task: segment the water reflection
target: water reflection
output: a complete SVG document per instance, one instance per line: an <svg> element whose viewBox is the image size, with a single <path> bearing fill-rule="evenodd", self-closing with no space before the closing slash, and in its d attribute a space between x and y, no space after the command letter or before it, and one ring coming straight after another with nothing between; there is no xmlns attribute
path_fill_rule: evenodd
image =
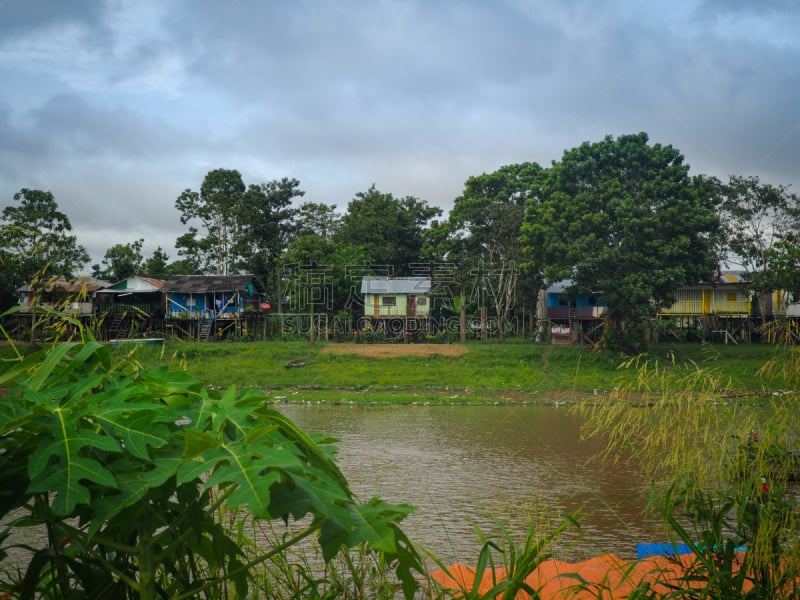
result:
<svg viewBox="0 0 800 600"><path fill-rule="evenodd" d="M644 517L645 504L641 493L646 484L641 473L620 462L612 466L591 460L601 448L600 442L579 440L580 419L560 408L549 406L399 406L383 407L290 405L279 408L310 433L328 433L339 439L339 465L356 493L362 500L377 495L390 502L414 504L418 510L405 521L404 528L411 538L448 563L457 560L474 562L480 545L473 526L492 531L495 518L522 536L531 518L541 521L545 512L557 518L560 511L572 511L584 507L579 519L583 531L566 536L561 550L574 560L610 550L625 558L634 558L636 542L660 538L656 521Z"/></svg>

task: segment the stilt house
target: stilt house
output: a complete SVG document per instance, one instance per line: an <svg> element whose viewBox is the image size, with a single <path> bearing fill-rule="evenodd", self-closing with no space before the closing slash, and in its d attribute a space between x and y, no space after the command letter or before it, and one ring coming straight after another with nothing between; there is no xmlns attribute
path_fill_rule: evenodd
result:
<svg viewBox="0 0 800 600"><path fill-rule="evenodd" d="M387 336L393 336L416 333L428 330L430 314L430 301L431 279L426 277L405 277L367 276L362 279L361 292L364 299L364 316L369 325L376 330L383 330Z"/></svg>

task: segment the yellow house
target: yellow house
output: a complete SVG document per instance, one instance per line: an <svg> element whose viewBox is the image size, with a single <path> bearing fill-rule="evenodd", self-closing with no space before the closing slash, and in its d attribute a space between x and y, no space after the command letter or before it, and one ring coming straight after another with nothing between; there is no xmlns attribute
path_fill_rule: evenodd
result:
<svg viewBox="0 0 800 600"><path fill-rule="evenodd" d="M713 283L678 288L674 293L673 303L669 307L661 308L657 314L659 318L673 320L677 332L681 332L686 338L717 339L726 343L750 340L752 333L752 316L753 308L748 287L735 273L725 273L715 278Z"/></svg>
<svg viewBox="0 0 800 600"><path fill-rule="evenodd" d="M752 307L748 289L738 276L732 273L726 273L721 275L715 283L680 288L675 291L673 305L659 310L658 316L714 316L747 317L751 315Z"/></svg>

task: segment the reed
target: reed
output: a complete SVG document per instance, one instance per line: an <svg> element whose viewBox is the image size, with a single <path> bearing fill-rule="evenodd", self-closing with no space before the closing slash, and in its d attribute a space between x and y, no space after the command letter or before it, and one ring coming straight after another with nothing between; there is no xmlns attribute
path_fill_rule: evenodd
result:
<svg viewBox="0 0 800 600"><path fill-rule="evenodd" d="M726 371L707 367L708 361L692 362L679 368L675 359L667 360L649 355L639 355L623 363L621 384L610 396L590 405L578 405L573 409L585 418L585 436L601 436L608 442L603 458L615 461L623 452L632 457L652 480L652 507L662 516L674 543L686 543L694 552L694 563L674 589L675 598L796 597L799 523L795 504L800 476L799 442L800 414L795 405L800 396L796 390L764 395L757 399L737 397L734 379ZM800 380L800 364L797 347L780 348L757 373L777 378L789 386ZM713 365L716 348L705 347ZM744 558L740 561L736 549L744 549Z"/></svg>

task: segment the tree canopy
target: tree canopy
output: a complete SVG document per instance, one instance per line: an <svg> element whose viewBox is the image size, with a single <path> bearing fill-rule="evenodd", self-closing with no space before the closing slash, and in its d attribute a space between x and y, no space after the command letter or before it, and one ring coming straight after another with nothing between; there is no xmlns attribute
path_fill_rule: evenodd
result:
<svg viewBox="0 0 800 600"><path fill-rule="evenodd" d="M219 274L227 274L232 271L234 257L232 245L239 222L245 189L245 185L239 172L235 170L218 169L207 172L199 192L187 188L176 200L175 206L181 213L180 222L185 225L191 222L198 222L204 230L204 234L196 227L190 226L189 232L178 238L176 245L179 250L179 254L200 263L206 271Z"/></svg>
<svg viewBox="0 0 800 600"><path fill-rule="evenodd" d="M673 146L649 145L647 133L638 133L585 144L565 152L560 162L554 162L543 180L540 195L529 199L523 232L526 249L531 260L539 265L548 281L569 280L578 291L601 291L607 307L607 322L612 328L625 321L634 321L654 310L658 304L667 304L675 288L703 280L709 281L714 268L713 237L720 226L716 210L717 198L706 182L692 178L681 154Z"/></svg>
<svg viewBox="0 0 800 600"><path fill-rule="evenodd" d="M208 171L198 191L187 189L174 201L186 230L175 240L179 258L173 262L160 246L149 259L142 255L144 239L111 245L100 264L92 265L94 277L117 281L135 275L166 278L173 274L253 273L273 302L289 298L280 291L286 280L293 285L314 270L323 269L325 281L348 287L344 302L351 307L352 284L364 274L385 273L397 276L430 273L440 310L480 312L483 321L492 310L500 328L522 309L533 308L542 282L569 281L571 292L600 292L607 307L608 331L651 314L661 305L669 304L677 287L709 281L722 263L744 266L754 291L789 290L799 292L800 201L786 186L762 184L757 177L732 176L726 185L713 177L691 176L681 153L670 145L651 144L645 132L582 143L545 168L532 161L506 165L493 172L469 177L445 219L441 210L414 196L396 197L375 187L355 194L341 215L334 205L317 202L296 203L304 194L297 179L285 178L246 186L238 170L220 168ZM14 289L46 269L48 277L74 277L89 259L50 192L24 189L13 197L20 205L5 207L0 224L0 289L5 306L14 301ZM284 281L279 274L288 269L298 272Z"/></svg>
<svg viewBox="0 0 800 600"><path fill-rule="evenodd" d="M785 186L774 186L760 182L758 177L731 176L728 183L721 186L722 195L721 214L727 244L726 249L730 261L743 266L754 291L762 295L778 288L792 291L798 287L792 276L792 257L797 255L797 233L800 227L800 199Z"/></svg>
<svg viewBox="0 0 800 600"><path fill-rule="evenodd" d="M24 188L12 197L20 205L5 207L0 218L0 256L3 262L2 292L5 305L17 287L34 279L44 280L58 278L73 279L90 258L85 248L78 243L67 215L60 211L52 192Z"/></svg>
<svg viewBox="0 0 800 600"><path fill-rule="evenodd" d="M373 185L365 192L359 192L349 204L347 212L344 216L334 238L337 242L361 247L372 259L375 264L389 266L399 275L408 273L412 265L420 261L424 239L423 229L432 218L441 215L441 209L429 206L426 201L410 196L399 199L395 198L389 193L382 193Z"/></svg>
<svg viewBox="0 0 800 600"><path fill-rule="evenodd" d="M520 236L524 215L526 199L537 196L544 170L536 163L522 163L502 167L493 173L472 177L466 181L464 192L455 199L449 222L451 246L450 254L462 264L461 272L467 267L472 275L472 298L482 307L490 305L494 308L499 338L504 339L505 326L511 315L517 295L519 278L524 257ZM539 286L523 286L528 291ZM485 332L485 322L480 329Z"/></svg>

